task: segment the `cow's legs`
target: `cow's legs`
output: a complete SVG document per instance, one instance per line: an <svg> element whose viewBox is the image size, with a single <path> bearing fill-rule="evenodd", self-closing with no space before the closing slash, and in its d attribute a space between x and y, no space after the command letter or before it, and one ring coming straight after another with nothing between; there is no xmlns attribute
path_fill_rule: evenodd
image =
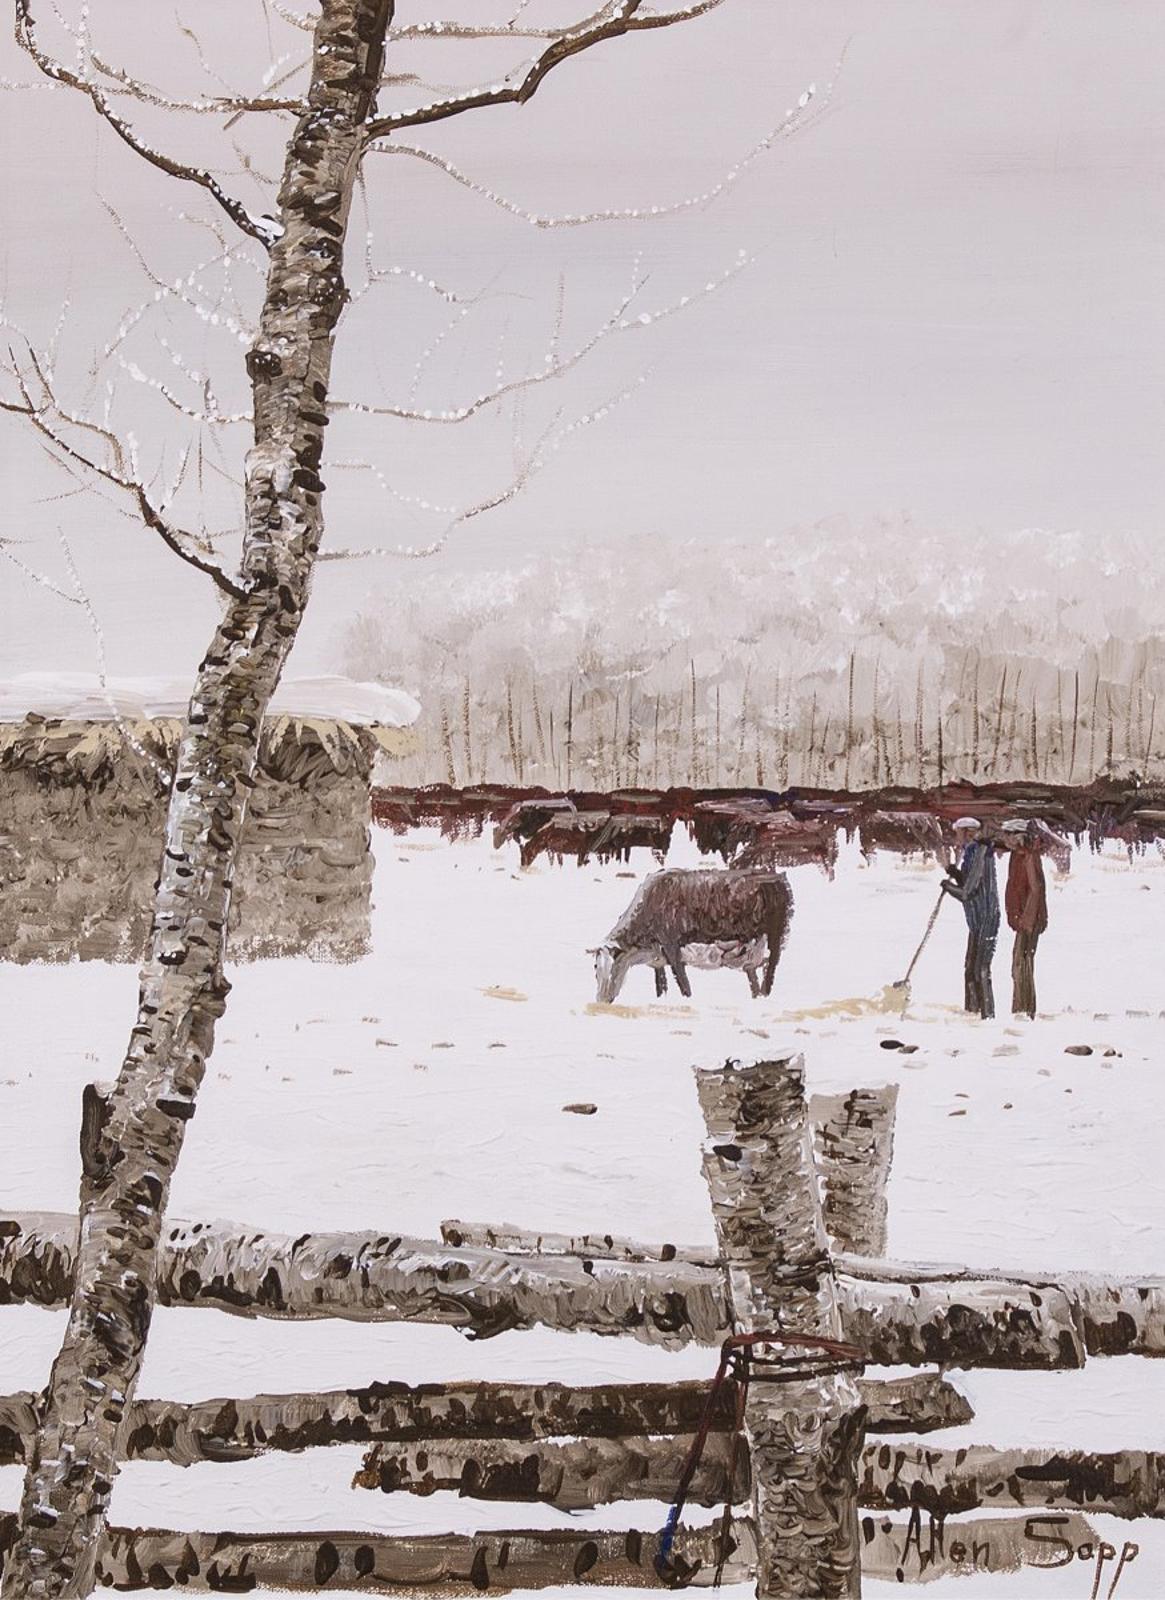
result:
<svg viewBox="0 0 1165 1600"><path fill-rule="evenodd" d="M781 955L781 947L779 943L774 944L770 938L769 954L762 983L762 993L766 998L771 995L777 966Z"/></svg>
<svg viewBox="0 0 1165 1600"><path fill-rule="evenodd" d="M785 903L777 903L771 907L767 930L768 956L762 986L762 992L765 997L771 996L776 969L787 937L791 906L786 899Z"/></svg>
<svg viewBox="0 0 1165 1600"><path fill-rule="evenodd" d="M663 947L663 954L667 963L671 970L681 994L686 998L691 998L691 988L679 946Z"/></svg>
<svg viewBox="0 0 1165 1600"><path fill-rule="evenodd" d="M759 997L761 992L760 973L761 969L746 968L745 971L750 987L751 997L755 999Z"/></svg>
<svg viewBox="0 0 1165 1600"><path fill-rule="evenodd" d="M667 980L665 967L660 966L654 967L655 992L657 997L661 997L667 994Z"/></svg>

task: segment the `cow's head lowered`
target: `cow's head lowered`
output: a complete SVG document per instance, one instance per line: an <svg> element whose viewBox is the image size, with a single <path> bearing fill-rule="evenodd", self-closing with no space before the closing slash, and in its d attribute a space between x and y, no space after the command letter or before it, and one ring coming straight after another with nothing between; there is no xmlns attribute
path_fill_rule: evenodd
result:
<svg viewBox="0 0 1165 1600"><path fill-rule="evenodd" d="M596 980L596 999L599 1004L613 1004L621 988L634 958L632 953L623 949L616 944L609 941L603 945L588 952L594 956Z"/></svg>

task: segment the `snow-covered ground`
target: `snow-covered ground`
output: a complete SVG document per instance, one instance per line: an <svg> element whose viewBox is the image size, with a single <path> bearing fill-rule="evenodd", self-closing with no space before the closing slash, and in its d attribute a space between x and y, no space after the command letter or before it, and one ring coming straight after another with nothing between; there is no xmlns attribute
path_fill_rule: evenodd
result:
<svg viewBox="0 0 1165 1600"><path fill-rule="evenodd" d="M594 1008L589 947L605 934L652 863L518 870L516 849L378 832L374 955L350 968L275 962L240 968L172 1194L172 1214L284 1228L382 1228L433 1236L444 1217L697 1243L714 1239L698 1156L702 1130L691 1066L803 1050L811 1091L901 1083L890 1199L890 1252L900 1258L1036 1269L1165 1270L1165 1178L1158 1107L1165 998L1165 860L1076 850L1069 876L1050 875L1050 923L1036 971L1042 1014L1036 1022L968 1020L960 1010L964 929L958 907L947 905L914 977L911 1011L900 1022L876 1006L884 985L901 976L933 905L939 870L886 855L868 865L848 848L831 883L814 867L792 871L796 916L772 1000L751 1001L742 974L693 972L693 1001L655 1002L649 971L633 971L616 1009ZM248 1321L209 1311L159 1311L155 1319L140 1393L177 1399L352 1386L378 1379L489 1377L575 1381L710 1376L714 1352L665 1353L625 1340L526 1331L471 1345L450 1328ZM0 964L0 1012L7 1026L0 1075L0 1210L74 1210L78 1183L77 1128L82 1084L115 1075L135 1004L135 972L101 964L23 968ZM116 1522L194 1528L432 1531L497 1526L641 1526L663 1523L664 1506L617 1506L570 1518L546 1508L379 1496L348 1487L362 1451L343 1448L227 1466L128 1465L115 1488ZM1165 1449L1165 1365L1128 1357L1061 1374L957 1373L978 1412L968 1430L928 1436L933 1443ZM60 1338L61 1314L10 1307L0 1312L0 1390L40 1386ZM1071 1600L1089 1595L1094 1568L1080 1561L1062 1571L944 1580L929 1593ZM1165 1594L1165 1532L1094 1518L1115 1545L1135 1534L1143 1553L1122 1575L1117 1600ZM1008 1009L1008 937L996 961L997 1002ZM0 1508L16 1506L20 1473L0 1469ZM879 1048L890 1037L919 1046L911 1055ZM680 846L668 864L695 864L696 855ZM593 1101L594 1116L563 1110Z"/></svg>

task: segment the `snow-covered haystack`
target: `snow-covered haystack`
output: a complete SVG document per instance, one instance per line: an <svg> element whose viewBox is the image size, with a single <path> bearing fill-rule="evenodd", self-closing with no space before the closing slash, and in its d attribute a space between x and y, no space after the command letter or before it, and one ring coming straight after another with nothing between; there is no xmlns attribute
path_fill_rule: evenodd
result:
<svg viewBox="0 0 1165 1600"><path fill-rule="evenodd" d="M21 680L0 690L0 713L20 718L0 723L0 958L18 961L139 960L147 937L170 778L182 724L167 686L52 684ZM354 960L368 949L372 864L370 849L370 786L374 759L400 746L417 706L403 693L337 681L282 700L298 707L267 718L243 841L231 915L231 956L238 960L302 954L321 960ZM349 716L325 714L332 703Z"/></svg>

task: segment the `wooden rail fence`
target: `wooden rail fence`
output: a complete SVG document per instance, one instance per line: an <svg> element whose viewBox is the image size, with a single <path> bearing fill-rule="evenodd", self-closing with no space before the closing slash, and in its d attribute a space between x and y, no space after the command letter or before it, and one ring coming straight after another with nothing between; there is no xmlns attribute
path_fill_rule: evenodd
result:
<svg viewBox="0 0 1165 1600"><path fill-rule="evenodd" d="M267 1534L109 1529L99 1558L99 1583L125 1591L365 1590L450 1596L574 1585L653 1587L752 1581L762 1597L857 1596L863 1575L901 1581L1060 1563L1063 1550L1102 1549L1085 1516L1161 1517L1165 1458L1143 1450L1098 1453L923 1444L891 1436L966 1428L974 1411L938 1366L1074 1369L1096 1354L1165 1355L1165 1281L1079 1273L1050 1277L886 1261L886 1187L892 1152L896 1089L864 1089L806 1100L799 1057L697 1073L707 1132L703 1155L718 1243L708 1247L642 1243L605 1233L573 1236L449 1220L436 1241L383 1233L286 1235L228 1225L171 1222L160 1265L159 1302L255 1317L403 1320L451 1325L476 1338L537 1326L636 1338L669 1349L747 1334L775 1336L754 1351L753 1381L615 1384L381 1383L350 1390L176 1403L147 1399L130 1406L120 1448L125 1458L190 1465L347 1444L369 1445L355 1489L549 1505L566 1512L622 1500L656 1502L652 1524L638 1531L522 1530L407 1537L348 1532ZM71 1289L78 1219L42 1214L0 1217L0 1304L66 1305ZM38 1421L38 1395L0 1396L0 1465L23 1462ZM687 1505L726 1508L716 1524L679 1525L663 1567L659 1522L685 1477ZM868 1364L917 1366L908 1377L859 1375L852 1361L778 1342L791 1336L856 1343ZM0 1516L0 1563L16 1536L16 1518Z"/></svg>

